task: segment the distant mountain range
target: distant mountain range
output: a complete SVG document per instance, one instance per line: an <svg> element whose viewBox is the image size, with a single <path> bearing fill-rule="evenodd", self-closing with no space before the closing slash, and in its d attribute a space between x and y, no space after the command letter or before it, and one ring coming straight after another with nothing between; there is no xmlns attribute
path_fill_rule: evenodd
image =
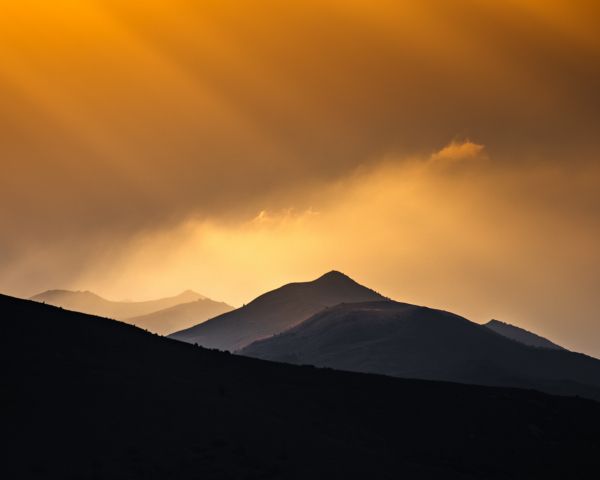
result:
<svg viewBox="0 0 600 480"><path fill-rule="evenodd" d="M288 284L260 296L245 306L219 316L194 327L174 333L170 337L179 340L200 345L205 347L231 351L237 350L259 339L271 336L295 325L325 308L344 303L386 300L386 298L374 291L357 283L345 275L337 271L332 271L313 281Z"/></svg>
<svg viewBox="0 0 600 480"><path fill-rule="evenodd" d="M558 350L567 350L543 337L519 327L503 322L496 320L492 320L484 325L495 332L524 344L534 347Z"/></svg>
<svg viewBox="0 0 600 480"><path fill-rule="evenodd" d="M400 377L452 381L466 383L534 388L552 393L575 394L600 399L600 360L564 350L532 347L498 334L492 329L448 312L391 301L381 301L358 304L347 304L325 309L296 326L272 337L256 342L240 350L240 354L268 360L333 368L350 371L383 374Z"/></svg>
<svg viewBox="0 0 600 480"><path fill-rule="evenodd" d="M382 479L542 479L587 478L597 467L597 455L600 450L600 404L589 400L551 396L533 391L403 379L281 364L208 350L157 336L123 323L0 295L2 375L4 456L0 469L4 478L37 479L94 478L100 479L231 478L299 480L307 478ZM339 339L359 362L365 359L363 352L396 347L397 339L414 355L418 347L448 359L448 354L469 343L455 336L460 334L483 342L476 352L495 344L494 350L517 355L527 372L529 357L520 352L532 350L450 314L389 302L352 307L343 305L326 310L296 329L296 336L306 337L307 351L321 359L337 358ZM567 358L568 352L543 350L556 358ZM428 362L430 372L443 371L445 366ZM447 336L435 335L439 327Z"/></svg>
<svg viewBox="0 0 600 480"><path fill-rule="evenodd" d="M190 290L185 291L176 296L141 302L111 301L101 297L94 293L87 291L50 290L31 297L31 300L41 302L71 310L119 320L136 325L155 333L166 334L200 323L216 315L232 310L234 308L222 302L216 302Z"/></svg>
<svg viewBox="0 0 600 480"><path fill-rule="evenodd" d="M177 296L148 302L111 302L90 292L50 291L32 298L66 308L123 320L155 333L168 334L171 338L205 347L231 351L242 355L281 362L312 365L358 372L383 374L399 377L450 381L475 384L533 388L548 392L600 399L600 361L565 349L542 337L515 326L494 320L482 326L451 313L392 301L337 271L332 271L313 281L288 284L260 296L248 304L235 310L223 303L213 301L189 290ZM130 314L141 311L146 313L135 316Z"/></svg>

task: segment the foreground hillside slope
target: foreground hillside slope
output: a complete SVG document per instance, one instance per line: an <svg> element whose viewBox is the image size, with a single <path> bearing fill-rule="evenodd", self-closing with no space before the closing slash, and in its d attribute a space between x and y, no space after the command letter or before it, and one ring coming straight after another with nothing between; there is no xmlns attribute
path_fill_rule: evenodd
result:
<svg viewBox="0 0 600 480"><path fill-rule="evenodd" d="M343 303L385 300L383 296L359 284L340 272L332 271L313 281L288 284L262 295L243 307L210 320L191 328L171 334L171 338L211 348L232 351L239 349L259 339L271 336L297 324L326 307Z"/></svg>
<svg viewBox="0 0 600 480"><path fill-rule="evenodd" d="M566 350L562 347L539 335L524 329L498 320L492 320L484 325L486 327L501 335L527 345L540 348L545 348L557 350Z"/></svg>
<svg viewBox="0 0 600 480"><path fill-rule="evenodd" d="M257 342L239 351L244 355L276 361L329 367L343 370L384 374L401 377L451 381L488 385L496 385L534 388L553 393L587 396L600 399L600 360L564 350L543 349L527 346L498 334L485 327L448 312L391 301L341 305L324 310L292 329L268 339Z"/></svg>
<svg viewBox="0 0 600 480"><path fill-rule="evenodd" d="M582 399L556 397L530 391L389 378L278 364L212 351L153 335L126 324L72 312L32 302L0 296L2 366L2 391L6 406L2 411L3 435L8 440L0 470L3 478L86 479L243 479L367 478L456 479L491 478L582 478L598 466L597 453L600 448L600 404Z"/></svg>

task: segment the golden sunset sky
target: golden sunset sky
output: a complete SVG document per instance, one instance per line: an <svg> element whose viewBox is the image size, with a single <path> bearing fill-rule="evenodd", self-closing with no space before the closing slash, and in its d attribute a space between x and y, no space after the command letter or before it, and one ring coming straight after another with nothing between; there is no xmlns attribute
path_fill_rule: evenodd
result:
<svg viewBox="0 0 600 480"><path fill-rule="evenodd" d="M0 0L0 292L25 297L50 288L88 289L109 298L147 299L192 288L207 296L237 305L286 282L312 279L334 268L397 300L447 309L482 323L494 317L536 331L569 348L600 356L600 2L593 0L138 0Z"/></svg>

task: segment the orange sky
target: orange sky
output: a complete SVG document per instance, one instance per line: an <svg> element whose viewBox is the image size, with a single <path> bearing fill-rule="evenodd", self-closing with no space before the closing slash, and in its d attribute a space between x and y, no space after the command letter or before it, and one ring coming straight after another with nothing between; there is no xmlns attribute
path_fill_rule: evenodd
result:
<svg viewBox="0 0 600 480"><path fill-rule="evenodd" d="M334 267L395 298L450 309L481 322L493 317L539 331L568 346L600 356L599 286L600 154L600 4L595 1L478 0L370 1L362 0L220 1L164 0L22 0L0 4L0 161L0 292L24 296L55 287L89 289L114 298L147 298L189 288L238 305L285 281L310 279Z"/></svg>

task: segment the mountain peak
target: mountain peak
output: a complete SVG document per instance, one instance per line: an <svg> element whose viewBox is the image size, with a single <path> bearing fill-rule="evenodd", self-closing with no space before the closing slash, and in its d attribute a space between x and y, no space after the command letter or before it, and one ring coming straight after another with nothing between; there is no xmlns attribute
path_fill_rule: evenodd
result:
<svg viewBox="0 0 600 480"><path fill-rule="evenodd" d="M172 338L198 344L207 347L235 351L258 339L265 338L281 332L299 323L325 308L345 303L350 303L385 300L385 297L353 280L339 271L330 271L315 280L289 283L261 295L240 309L229 312L187 329L171 334Z"/></svg>
<svg viewBox="0 0 600 480"><path fill-rule="evenodd" d="M190 289L187 289L175 297L177 298L181 298L195 300L202 300L208 298Z"/></svg>
<svg viewBox="0 0 600 480"><path fill-rule="evenodd" d="M348 276L341 272L337 270L331 270L323 275L322 277L338 277L349 278Z"/></svg>
<svg viewBox="0 0 600 480"><path fill-rule="evenodd" d="M92 292L87 290L83 291L79 290L75 291L74 290L58 289L50 289L30 297L31 300L44 301L51 300L55 298L72 296L70 297L85 297L104 300L103 298L96 294Z"/></svg>
<svg viewBox="0 0 600 480"><path fill-rule="evenodd" d="M512 326L506 322L501 321L499 320L493 319L486 323L485 326L490 327L502 325L508 326Z"/></svg>
<svg viewBox="0 0 600 480"><path fill-rule="evenodd" d="M356 282L350 278L350 277L339 271L335 270L332 270L324 274L316 280L317 282L322 281L348 281L354 283Z"/></svg>

